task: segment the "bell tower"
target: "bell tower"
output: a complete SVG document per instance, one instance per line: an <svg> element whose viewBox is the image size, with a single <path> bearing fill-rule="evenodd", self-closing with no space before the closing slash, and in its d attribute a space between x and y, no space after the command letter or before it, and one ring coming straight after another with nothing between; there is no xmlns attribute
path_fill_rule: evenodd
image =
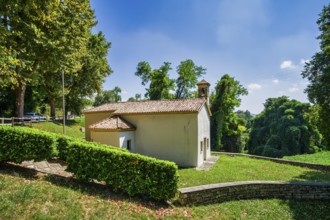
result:
<svg viewBox="0 0 330 220"><path fill-rule="evenodd" d="M198 98L205 98L207 101L209 105L209 89L210 83L209 83L205 80L203 78L203 80L198 83L197 82L198 90Z"/></svg>

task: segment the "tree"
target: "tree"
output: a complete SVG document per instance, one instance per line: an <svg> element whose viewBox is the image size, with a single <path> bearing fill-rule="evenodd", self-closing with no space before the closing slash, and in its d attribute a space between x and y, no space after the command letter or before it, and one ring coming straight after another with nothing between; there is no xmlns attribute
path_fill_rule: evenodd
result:
<svg viewBox="0 0 330 220"><path fill-rule="evenodd" d="M217 83L215 90L215 94L211 96L211 109L212 113L211 122L211 142L215 150L220 150L223 146L222 142L223 138L228 138L234 135L240 135L239 129L239 125L238 121L235 117L234 109L240 105L241 100L239 97L248 93L246 89L236 80L232 77L227 74L225 74ZM229 146L236 149L242 148L237 146ZM227 148L223 150L231 150ZM238 143L237 141L234 143Z"/></svg>
<svg viewBox="0 0 330 220"><path fill-rule="evenodd" d="M112 102L117 102L121 101L121 95L120 97L121 89L118 87L116 87L112 90L105 90L101 92L103 93L95 97L95 100L93 106L100 106L100 105Z"/></svg>
<svg viewBox="0 0 330 220"><path fill-rule="evenodd" d="M142 80L142 85L145 85L150 82L149 88L147 90L146 88L147 92L145 95L146 98L150 98L150 100L170 99L174 96L169 92L174 89L174 80L169 78L168 72L172 69L169 62L164 62L164 64L158 69L154 69L153 71L148 62L143 61L143 62L138 63L137 69L136 70L135 75L141 78Z"/></svg>
<svg viewBox="0 0 330 220"><path fill-rule="evenodd" d="M207 70L200 66L196 66L194 62L192 60L188 59L188 60L184 61L183 60L177 68L177 72L179 76L176 81L176 91L175 98L178 99L193 97L194 93L190 91L192 90L190 89L196 88L196 85L198 81L198 78L205 74Z"/></svg>
<svg viewBox="0 0 330 220"><path fill-rule="evenodd" d="M317 22L319 29L321 33L318 37L320 41L320 47L321 51L316 53L312 58L311 61L307 62L302 73L303 78L307 78L310 83L305 91L308 95L310 102L314 103L319 105L320 109L319 113L321 118L320 123L320 130L324 137L325 143L328 149L330 150L330 119L328 115L330 111L330 61L329 63L330 57L330 4L323 8L323 10Z"/></svg>
<svg viewBox="0 0 330 220"><path fill-rule="evenodd" d="M24 113L24 100L26 88L32 81L38 81L49 76L49 74L57 74L63 71L69 74L80 68L81 64L78 60L84 54L86 50L87 37L86 33L95 24L93 11L90 7L89 0L68 0L64 1L42 0L27 0L23 1L17 0L0 0L1 9L0 10L0 60L1 82L9 83L14 88L15 96L16 115L22 117Z"/></svg>
<svg viewBox="0 0 330 220"><path fill-rule="evenodd" d="M133 97L131 97L127 100L130 101L140 101L141 99L141 94L137 94L139 93L135 94L135 96Z"/></svg>
<svg viewBox="0 0 330 220"><path fill-rule="evenodd" d="M254 120L253 126L250 135L249 145L248 147L249 153L266 156L277 157L281 157L287 155L291 155L307 153L312 153L316 151L320 148L322 148L322 138L316 126L317 122L315 122L317 113L315 108L310 106L310 104L288 99L286 96L276 98L270 98L266 100L265 108Z"/></svg>

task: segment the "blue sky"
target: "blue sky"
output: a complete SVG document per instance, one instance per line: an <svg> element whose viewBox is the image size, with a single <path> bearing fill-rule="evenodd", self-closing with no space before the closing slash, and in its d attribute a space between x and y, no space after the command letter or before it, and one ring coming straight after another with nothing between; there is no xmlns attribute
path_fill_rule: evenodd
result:
<svg viewBox="0 0 330 220"><path fill-rule="evenodd" d="M215 0L91 0L98 24L93 31L102 31L112 44L108 57L110 65L114 72L106 80L102 88L108 90L118 86L122 89L123 102L137 93L145 94L145 87L141 85L141 80L134 75L138 61L148 61L153 68L159 68L163 62L171 62L173 69L170 74L172 78L178 77L175 70L181 61L192 59L195 63L207 69L205 80L210 81L212 90L223 74L231 75L249 90L249 95L242 97L240 109L258 113L263 110L263 104L267 98L285 95L303 102L307 102L307 98L303 91L306 87L307 81L302 79L300 74L306 60L310 59L319 49L317 37L319 33L316 21L324 5L330 4L329 0Z"/></svg>

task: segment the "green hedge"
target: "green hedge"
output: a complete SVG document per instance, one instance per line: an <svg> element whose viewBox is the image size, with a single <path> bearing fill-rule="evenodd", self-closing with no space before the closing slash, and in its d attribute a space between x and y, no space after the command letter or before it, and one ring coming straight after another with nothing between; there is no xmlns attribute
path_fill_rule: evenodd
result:
<svg viewBox="0 0 330 220"><path fill-rule="evenodd" d="M100 145L90 144L86 142L72 142L67 153L68 171L73 172L78 179L89 181L95 179L99 181L103 181L107 184L112 186L115 190L120 189L131 195L141 194L146 195L158 200L165 200L174 197L177 191L178 179L177 165L175 163L166 161L159 160L137 154L130 153L127 151L120 151Z"/></svg>
<svg viewBox="0 0 330 220"><path fill-rule="evenodd" d="M73 172L77 179L89 181L93 179L104 182L114 188L115 190L120 189L126 192L130 195L135 195L140 194L149 196L157 200L166 200L174 197L177 191L178 179L177 165L172 162L160 160L132 153L126 150L105 145L84 141L58 134L54 134L29 128L17 127L0 127L0 161L11 161L16 163L20 163L25 160L33 160L37 161L50 159L52 156L56 156L68 163L68 171Z"/></svg>
<svg viewBox="0 0 330 220"><path fill-rule="evenodd" d="M25 160L32 160L39 161L49 159L52 157L56 144L54 135L49 133L36 130L29 128L16 127L0 126L0 161L9 161L17 163L20 163Z"/></svg>

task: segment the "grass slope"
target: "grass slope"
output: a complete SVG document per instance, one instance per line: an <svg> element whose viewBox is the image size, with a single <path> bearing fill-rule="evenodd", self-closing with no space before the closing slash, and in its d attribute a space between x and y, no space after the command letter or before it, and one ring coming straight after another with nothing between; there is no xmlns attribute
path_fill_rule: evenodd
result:
<svg viewBox="0 0 330 220"><path fill-rule="evenodd" d="M80 128L85 126L85 121L84 117L79 117L81 118L76 118L71 120L67 120L65 129L66 131L66 135L77 138L83 138L85 137L85 133L82 132L81 133ZM33 128L42 130L54 133L62 133L63 131L63 125L62 121L53 121L49 122L42 122L33 124Z"/></svg>
<svg viewBox="0 0 330 220"><path fill-rule="evenodd" d="M303 162L314 163L319 164L330 165L330 151L322 151L324 152L320 152L313 154L307 154L291 156L285 156L283 159L298 161Z"/></svg>
<svg viewBox="0 0 330 220"><path fill-rule="evenodd" d="M186 218L199 219L313 219L327 219L330 215L330 201L282 200L271 199L265 200L250 200L229 202L204 206L186 207L173 207L166 205L144 200L139 198L130 198L119 193L114 193L108 188L78 182L71 179L60 179L53 176L47 176L21 170L8 165L0 164L0 219L158 219L162 218L167 219L182 219Z"/></svg>
<svg viewBox="0 0 330 220"><path fill-rule="evenodd" d="M180 179L179 180L179 187L185 187L216 183L253 180L263 180L286 181L300 181L323 182L330 182L330 172L320 171L288 165L276 163L269 161L236 156L236 157L224 155L220 155L218 160L214 166L208 171L198 171L194 168L188 169L183 169L179 170Z"/></svg>

